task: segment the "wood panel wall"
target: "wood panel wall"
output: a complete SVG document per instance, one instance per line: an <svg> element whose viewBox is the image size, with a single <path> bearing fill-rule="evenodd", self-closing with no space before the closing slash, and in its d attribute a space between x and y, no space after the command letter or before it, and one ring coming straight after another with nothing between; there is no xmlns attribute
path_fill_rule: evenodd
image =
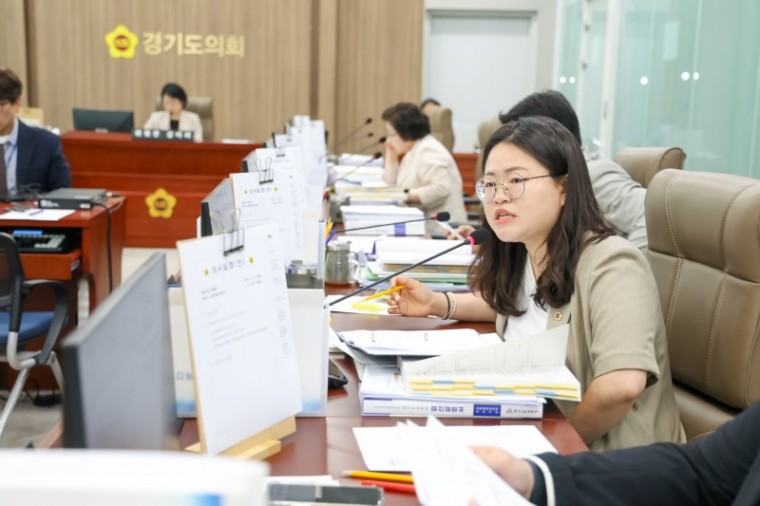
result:
<svg viewBox="0 0 760 506"><path fill-rule="evenodd" d="M338 148L339 152L358 149L385 134L380 115L385 107L402 100L420 101L424 0L201 0L0 0L0 6L12 5L17 12L25 13L28 69L27 86L34 106L44 108L45 121L66 131L72 127L71 108L76 107L133 109L136 123L143 124L154 107L155 99L165 81L179 82L189 94L214 97L215 138L249 138L260 142L296 113L324 119L333 141L342 137L365 118L374 117L375 138L356 139ZM144 32L245 35L246 57L179 56L174 52L151 56L143 52ZM122 23L141 38L134 60L110 59L104 36ZM0 41L0 58L9 52L6 44Z"/></svg>
<svg viewBox="0 0 760 506"><path fill-rule="evenodd" d="M24 83L29 82L27 68L26 24L25 19L24 0L0 0L0 37L0 67L6 67L12 69ZM23 102L28 105L29 97L28 90L24 90Z"/></svg>

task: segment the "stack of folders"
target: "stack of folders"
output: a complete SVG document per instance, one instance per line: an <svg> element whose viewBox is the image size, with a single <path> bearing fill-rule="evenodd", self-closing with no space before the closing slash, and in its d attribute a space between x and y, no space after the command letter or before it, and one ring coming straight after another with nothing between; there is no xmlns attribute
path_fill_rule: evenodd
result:
<svg viewBox="0 0 760 506"><path fill-rule="evenodd" d="M452 247L455 243L448 241L401 237L387 237L376 240L375 245L375 261L367 263L367 268L372 276L378 278L385 277ZM466 283L467 277L467 272L475 257L470 248L462 247L442 255L408 271L405 276L427 282Z"/></svg>
<svg viewBox="0 0 760 506"><path fill-rule="evenodd" d="M343 344L348 347L357 364L357 370L362 369L362 382L359 393L362 406L362 414L366 416L425 416L477 418L541 418L545 401L541 398L515 394L497 395L486 392L480 393L459 389L457 384L453 382L446 384L440 382L428 392L414 392L407 388L398 370L398 363L433 356L455 356L461 353L504 344L496 334L479 334L471 329L451 329L426 331L351 331L338 334Z"/></svg>
<svg viewBox="0 0 760 506"><path fill-rule="evenodd" d="M396 366L366 365L359 393L363 416L451 417L468 418L541 418L543 414L544 399L533 396L474 394L468 391L459 392L455 383L438 383L435 392L414 392L407 389Z"/></svg>
<svg viewBox="0 0 760 506"><path fill-rule="evenodd" d="M581 401L581 390L579 381L565 365L565 358L569 326L563 325L533 336L512 339L500 344L417 361L402 360L401 372L405 386L410 393L436 395L454 386L457 395L477 395L500 396L506 395L548 398L575 401Z"/></svg>
<svg viewBox="0 0 760 506"><path fill-rule="evenodd" d="M341 207L345 230L367 227L373 227L346 233L361 235L389 235L396 236L415 235L420 236L425 234L425 221L418 221L410 223L402 223L394 225L377 226L412 220L423 220L424 216L422 210L412 207L401 207L390 205L350 205Z"/></svg>

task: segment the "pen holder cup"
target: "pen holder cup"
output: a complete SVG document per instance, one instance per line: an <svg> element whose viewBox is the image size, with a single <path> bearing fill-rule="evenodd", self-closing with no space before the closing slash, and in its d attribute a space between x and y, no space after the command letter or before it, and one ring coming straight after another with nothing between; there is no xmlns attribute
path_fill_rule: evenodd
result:
<svg viewBox="0 0 760 506"><path fill-rule="evenodd" d="M350 284L356 281L359 273L360 266L358 261L352 257L350 250L350 242L334 242L327 245L324 277L325 283L336 284Z"/></svg>

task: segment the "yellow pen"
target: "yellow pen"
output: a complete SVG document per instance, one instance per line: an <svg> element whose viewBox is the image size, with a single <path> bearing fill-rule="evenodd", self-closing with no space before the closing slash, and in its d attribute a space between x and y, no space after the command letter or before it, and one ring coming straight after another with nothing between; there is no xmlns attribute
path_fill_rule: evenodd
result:
<svg viewBox="0 0 760 506"><path fill-rule="evenodd" d="M353 478L370 479L381 480L405 483L413 483L413 478L411 475L365 471L344 471L343 475Z"/></svg>
<svg viewBox="0 0 760 506"><path fill-rule="evenodd" d="M397 285L397 286L378 292L363 299L359 302L364 302L378 298L382 297L391 293L402 290L402 289L406 288L405 285Z"/></svg>

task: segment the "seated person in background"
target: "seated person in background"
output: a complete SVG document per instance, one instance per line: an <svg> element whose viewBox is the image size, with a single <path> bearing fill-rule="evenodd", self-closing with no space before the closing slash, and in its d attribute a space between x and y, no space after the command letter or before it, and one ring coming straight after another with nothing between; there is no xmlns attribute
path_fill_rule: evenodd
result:
<svg viewBox="0 0 760 506"><path fill-rule="evenodd" d="M644 255L627 241L617 236L603 217L595 200L583 154L573 135L559 123L546 117L530 117L508 123L495 132L484 149L485 175L476 184L476 192L485 205L482 226L497 235L481 246L467 276L473 294L435 293L416 280L399 276L392 280L392 285L406 285L389 298L389 312L413 316L434 316L467 321L495 321L495 331L504 339L524 339L549 328L570 323L565 363L582 384L582 402L554 401L586 443L594 450L621 448L656 442L685 442L685 437L674 398L664 325L656 283Z"/></svg>
<svg viewBox="0 0 760 506"><path fill-rule="evenodd" d="M202 142L203 138L203 132L201 120L198 114L184 110L187 104L187 95L183 88L177 84L173 83L168 83L161 89L161 98L163 107L163 111L153 112L143 127L165 130L173 130L192 131L194 142Z"/></svg>
<svg viewBox="0 0 760 506"><path fill-rule="evenodd" d="M17 75L9 69L0 67L0 155L0 200L33 198L39 193L43 193L72 185L69 165L64 155L59 137L46 130L28 126L16 117L21 106L22 84Z"/></svg>
<svg viewBox="0 0 760 506"><path fill-rule="evenodd" d="M642 251L646 252L648 245L644 203L647 189L632 179L624 169L611 160L599 159L601 160L586 160L595 197L604 216L615 228L617 234L626 238ZM547 90L529 95L514 106L506 113L499 116L503 124L527 116L546 116L559 122L572 133L580 145L581 137L578 118L572 106L562 94L553 90ZM466 236L472 229L464 226L459 232Z"/></svg>
<svg viewBox="0 0 760 506"><path fill-rule="evenodd" d="M706 438L687 445L659 444L599 454L583 453L572 455L543 454L523 460L516 458L504 450L491 447L477 447L473 450L504 480L519 493L536 505L646 505L650 506L731 504L748 506L760 504L760 403L756 402L739 415Z"/></svg>
<svg viewBox="0 0 760 506"><path fill-rule="evenodd" d="M382 118L385 122L387 132L385 145L384 166L384 179L386 183L408 190L407 202L422 209L427 217L443 211L450 212L451 221L458 222L466 221L467 217L462 194L462 180L457 166L451 154L441 143L430 134L430 126L427 118L416 105L409 103L399 103L383 111ZM431 222L432 228L427 232L432 233L438 232L437 226ZM403 153L403 161L398 160Z"/></svg>
<svg viewBox="0 0 760 506"><path fill-rule="evenodd" d="M420 103L420 109L425 116L429 116L431 111L437 107L441 106L440 102L432 98L427 98Z"/></svg>

